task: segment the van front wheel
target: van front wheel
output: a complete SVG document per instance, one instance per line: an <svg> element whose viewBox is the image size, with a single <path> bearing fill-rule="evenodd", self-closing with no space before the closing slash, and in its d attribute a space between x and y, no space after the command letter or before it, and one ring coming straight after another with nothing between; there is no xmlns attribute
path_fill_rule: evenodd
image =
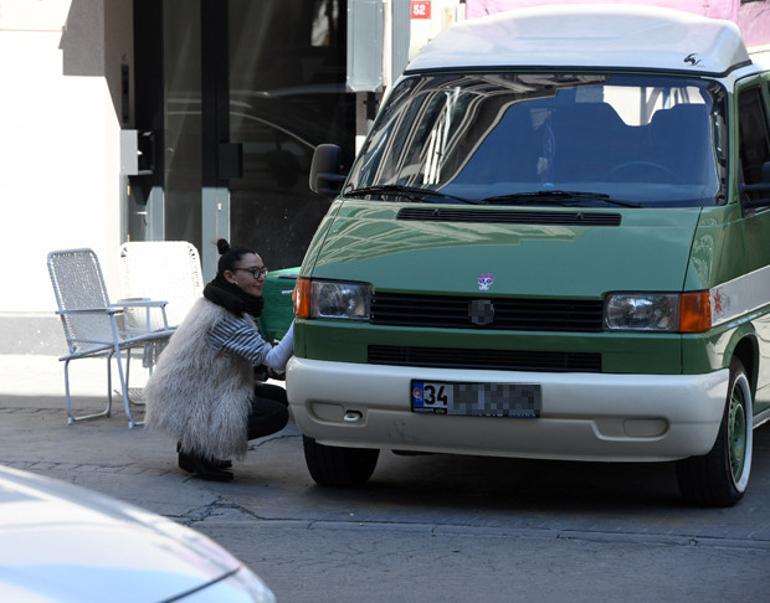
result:
<svg viewBox="0 0 770 603"><path fill-rule="evenodd" d="M352 486L364 484L371 476L375 468L379 454L379 449L348 448L318 444L314 438L303 436L303 445L305 458L308 469L315 482L321 486Z"/></svg>
<svg viewBox="0 0 770 603"><path fill-rule="evenodd" d="M753 441L753 406L750 386L744 367L738 359L734 359L730 368L730 377L726 403L720 428L713 448L707 455L685 459L677 463L677 476L680 489L684 498L689 501L703 506L724 507L732 506L742 498L748 485L752 459Z"/></svg>

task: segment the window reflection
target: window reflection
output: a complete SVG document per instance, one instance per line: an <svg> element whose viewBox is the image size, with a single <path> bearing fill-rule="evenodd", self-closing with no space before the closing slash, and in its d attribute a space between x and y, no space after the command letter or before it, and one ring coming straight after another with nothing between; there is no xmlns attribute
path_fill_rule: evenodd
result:
<svg viewBox="0 0 770 603"><path fill-rule="evenodd" d="M343 18L345 7L341 0L268 0L257 3L249 0L229 0L230 141L243 143L244 177L230 180L231 240L257 247L271 269L299 265L318 224L328 208L328 200L309 191L308 174L315 145L328 142L338 144L352 154L352 136L355 130L353 96L345 93L345 51Z"/></svg>
<svg viewBox="0 0 770 603"><path fill-rule="evenodd" d="M201 124L201 86L200 5L199 0L165 0L164 7L164 122L165 126L164 143L165 239L170 240L187 240L201 250L201 197L202 175Z"/></svg>
<svg viewBox="0 0 770 603"><path fill-rule="evenodd" d="M312 28L312 39L311 44L315 47L321 47L332 46L337 35L338 30L339 10L339 4L338 0L315 0L314 5L314 16Z"/></svg>
<svg viewBox="0 0 770 603"><path fill-rule="evenodd" d="M669 77L562 74L503 74L470 74L415 77L401 83L381 113L350 177L352 187L391 184L439 189L448 194L473 199L553 189L606 194L614 198L659 205L698 205L715 203L723 161L714 137L724 119L721 93L708 82Z"/></svg>

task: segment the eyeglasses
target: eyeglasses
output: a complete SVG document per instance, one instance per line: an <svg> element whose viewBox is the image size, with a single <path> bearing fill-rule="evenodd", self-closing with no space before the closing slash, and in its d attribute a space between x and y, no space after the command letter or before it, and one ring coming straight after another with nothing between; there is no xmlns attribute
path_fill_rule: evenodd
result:
<svg viewBox="0 0 770 603"><path fill-rule="evenodd" d="M235 271L239 270L244 271L251 273L254 278L258 280L261 278L265 278L269 271L264 267L260 268L256 267L250 268L234 268L231 270Z"/></svg>

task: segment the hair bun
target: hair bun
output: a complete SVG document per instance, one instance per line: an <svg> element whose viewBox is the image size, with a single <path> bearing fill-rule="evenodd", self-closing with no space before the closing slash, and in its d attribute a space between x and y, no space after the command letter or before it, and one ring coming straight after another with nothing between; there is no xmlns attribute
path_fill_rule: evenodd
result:
<svg viewBox="0 0 770 603"><path fill-rule="evenodd" d="M223 255L229 251L231 247L227 240L222 238L223 239L218 239L216 243L219 254Z"/></svg>

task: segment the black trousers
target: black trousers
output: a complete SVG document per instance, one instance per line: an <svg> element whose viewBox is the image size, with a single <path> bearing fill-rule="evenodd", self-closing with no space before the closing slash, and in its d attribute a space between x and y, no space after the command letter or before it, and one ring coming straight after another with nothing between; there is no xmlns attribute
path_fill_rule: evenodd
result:
<svg viewBox="0 0 770 603"><path fill-rule="evenodd" d="M248 440L269 435L281 430L286 426L289 417L287 396L283 388L270 384L258 383L255 388L255 398L252 402L252 408L248 420Z"/></svg>

